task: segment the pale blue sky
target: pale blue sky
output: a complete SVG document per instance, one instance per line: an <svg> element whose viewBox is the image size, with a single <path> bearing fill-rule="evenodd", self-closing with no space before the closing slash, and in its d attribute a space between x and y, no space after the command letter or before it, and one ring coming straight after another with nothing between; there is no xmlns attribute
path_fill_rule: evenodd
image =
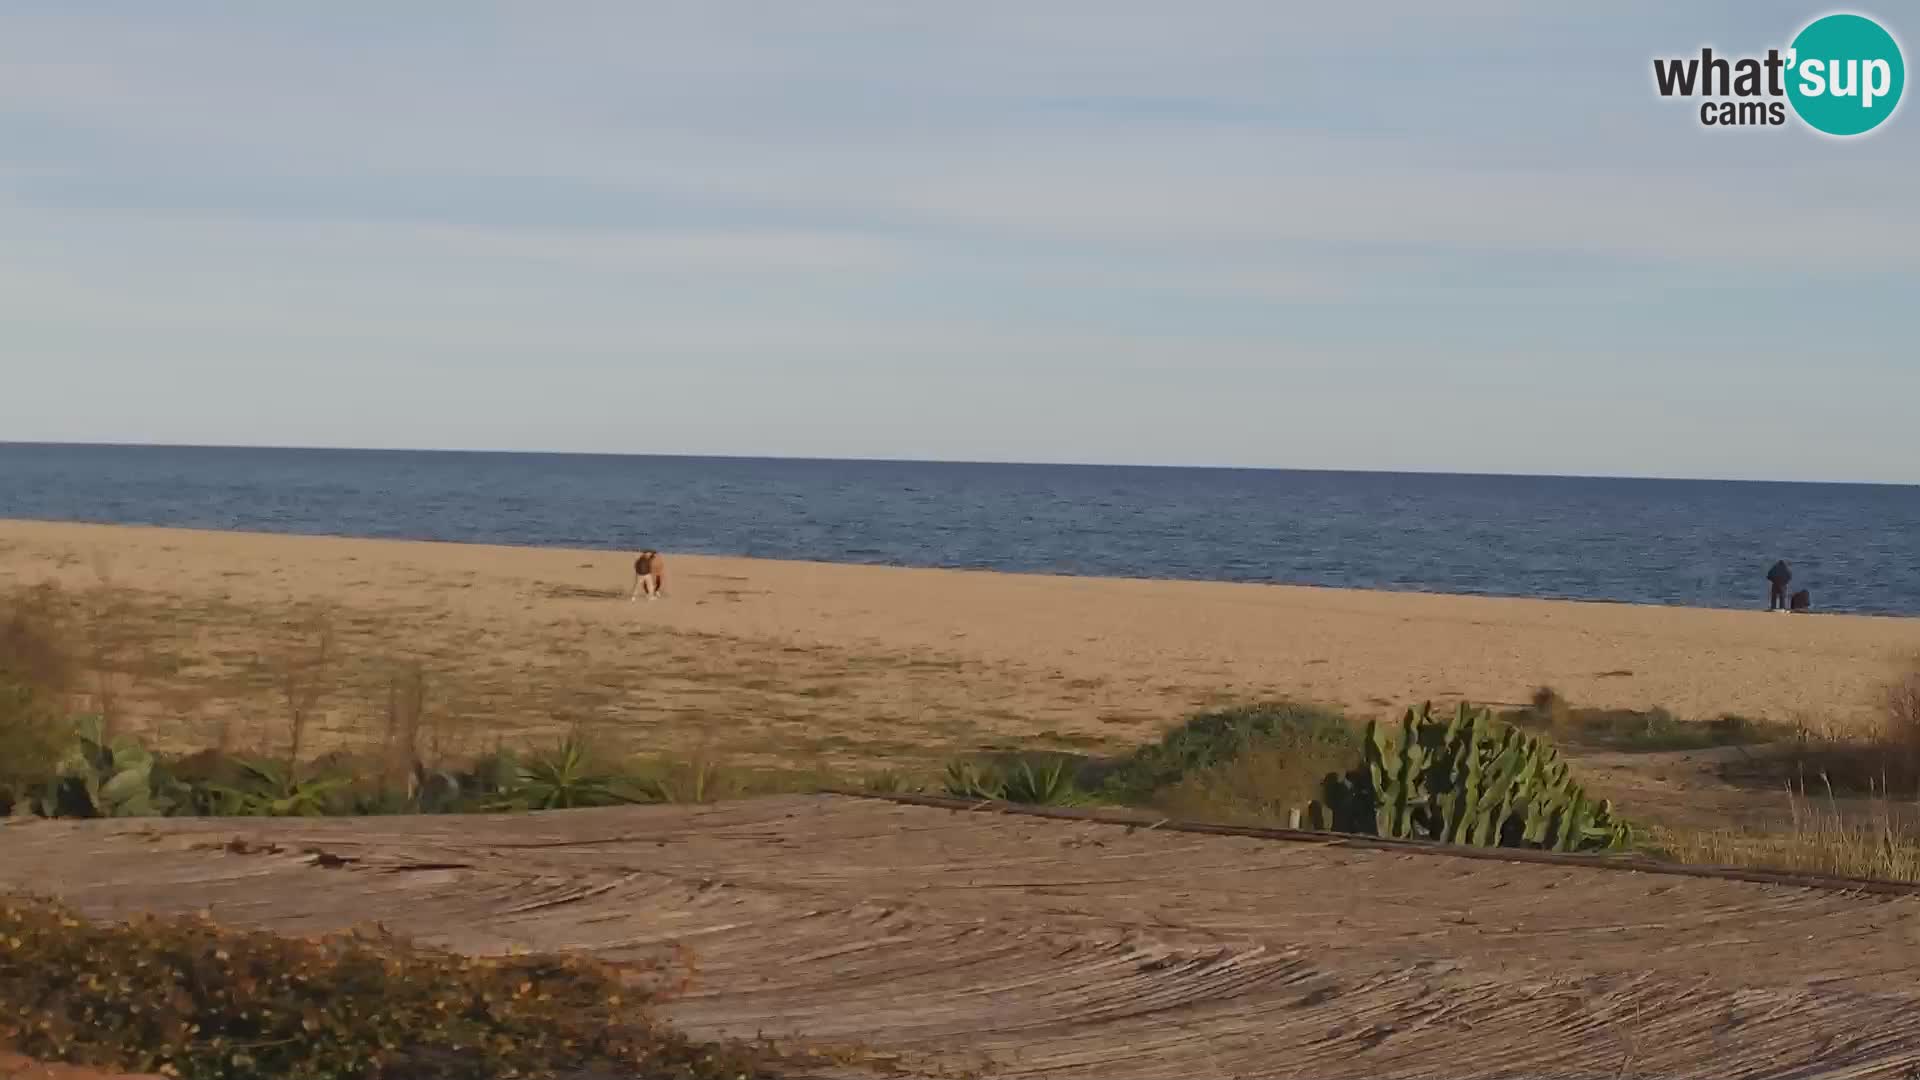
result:
<svg viewBox="0 0 1920 1080"><path fill-rule="evenodd" d="M373 2L310 4L0 1L0 439L581 450L1919 481L1920 123L1910 105L1867 140L1826 141L1801 128L1715 131L1652 91L1651 57L1781 45L1822 7L1766 2L1672 4L1144 2ZM1913 41L1920 4L1864 7Z"/></svg>

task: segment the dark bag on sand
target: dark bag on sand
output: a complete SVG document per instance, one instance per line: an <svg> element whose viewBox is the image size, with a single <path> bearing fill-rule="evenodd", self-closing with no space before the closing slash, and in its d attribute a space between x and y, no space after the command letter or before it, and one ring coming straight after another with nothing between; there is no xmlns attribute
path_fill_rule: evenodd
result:
<svg viewBox="0 0 1920 1080"><path fill-rule="evenodd" d="M1794 612L1805 612L1810 610L1810 596L1808 590L1803 589L1794 593L1790 599L1790 610Z"/></svg>

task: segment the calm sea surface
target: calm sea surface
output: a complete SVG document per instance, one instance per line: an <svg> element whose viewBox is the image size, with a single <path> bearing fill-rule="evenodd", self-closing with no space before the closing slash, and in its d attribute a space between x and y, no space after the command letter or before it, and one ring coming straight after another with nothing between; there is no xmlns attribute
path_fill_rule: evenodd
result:
<svg viewBox="0 0 1920 1080"><path fill-rule="evenodd" d="M672 551L865 563L1094 575L1143 576L1734 607L1765 606L1767 565L1784 556L1819 610L1920 615L1920 487L1206 469L431 452L69 446L0 443L0 517L613 549L653 546Z"/></svg>

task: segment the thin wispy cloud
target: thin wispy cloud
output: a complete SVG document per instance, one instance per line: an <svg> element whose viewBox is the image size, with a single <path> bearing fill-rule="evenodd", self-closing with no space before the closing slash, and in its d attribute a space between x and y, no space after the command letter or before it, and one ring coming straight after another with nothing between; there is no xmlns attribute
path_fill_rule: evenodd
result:
<svg viewBox="0 0 1920 1080"><path fill-rule="evenodd" d="M1572 11L1525 3L1344 5L1308 14L1239 0L1179 8L1139 2L975 5L937 17L895 4L346 4L300 10L231 3L12 4L0 17L0 354L14 392L0 402L0 437L937 456L1920 480L1920 437L1906 424L1862 424L1911 381L1902 298L1920 284L1920 210L1908 188L1920 151L1909 116L1867 142L1839 147L1793 131L1710 135L1648 88L1652 55L1776 43L1812 13L1781 3ZM1516 437L1472 447L1427 438L1423 419L1466 410ZM673 407L630 418L626 402L669 386ZM1791 415L1848 418L1840 441ZM370 378L392 407L366 407Z"/></svg>

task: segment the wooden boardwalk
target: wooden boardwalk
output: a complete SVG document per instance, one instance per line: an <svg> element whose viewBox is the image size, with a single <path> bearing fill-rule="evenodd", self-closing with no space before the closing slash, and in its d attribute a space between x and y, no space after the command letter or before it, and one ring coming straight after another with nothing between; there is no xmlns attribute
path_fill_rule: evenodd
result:
<svg viewBox="0 0 1920 1080"><path fill-rule="evenodd" d="M805 796L717 804L518 815L291 821L12 822L0 827L0 890L59 895L93 916L206 909L224 923L304 933L370 922L456 950L580 950L617 960L685 946L698 964L696 985L666 1013L697 1035L791 1034L904 1054L917 1074L1110 1080L1192 1077L1714 1077L1920 1077L1920 899L1768 883L1676 877L1569 865L1532 865L954 810L838 796Z"/></svg>

